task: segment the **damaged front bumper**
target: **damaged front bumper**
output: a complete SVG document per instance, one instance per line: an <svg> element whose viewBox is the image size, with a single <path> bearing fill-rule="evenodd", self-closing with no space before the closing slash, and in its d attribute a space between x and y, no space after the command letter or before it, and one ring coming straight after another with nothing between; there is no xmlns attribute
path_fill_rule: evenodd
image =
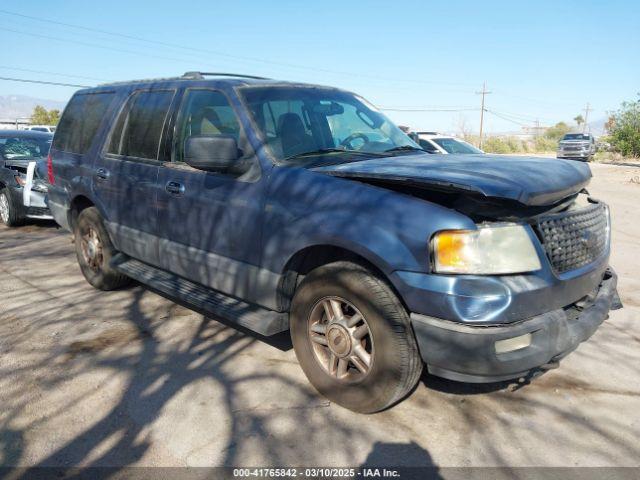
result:
<svg viewBox="0 0 640 480"><path fill-rule="evenodd" d="M517 322L501 325L470 325L412 313L411 319L423 360L431 374L454 380L468 382L491 382L523 377L540 367L557 361L575 349L582 342L589 338L608 316L608 311L621 307L617 292L617 276L612 269L608 268L596 290L574 304Z"/></svg>

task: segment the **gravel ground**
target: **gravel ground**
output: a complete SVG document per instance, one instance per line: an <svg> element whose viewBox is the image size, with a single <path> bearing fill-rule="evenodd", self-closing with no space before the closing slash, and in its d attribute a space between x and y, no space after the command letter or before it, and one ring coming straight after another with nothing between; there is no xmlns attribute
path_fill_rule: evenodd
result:
<svg viewBox="0 0 640 480"><path fill-rule="evenodd" d="M596 334L554 370L517 389L509 384L474 386L424 376L410 398L379 415L360 416L328 402L310 387L296 361L287 334L265 339L234 329L190 311L139 286L111 293L97 292L84 281L78 269L69 235L46 223L10 230L0 226L0 465L7 466L215 466L407 465L468 466L640 466L640 276L640 184L633 182L640 168L632 166L595 165L591 193L611 204L614 224L612 264L619 274L619 290L625 309L614 312Z"/></svg>

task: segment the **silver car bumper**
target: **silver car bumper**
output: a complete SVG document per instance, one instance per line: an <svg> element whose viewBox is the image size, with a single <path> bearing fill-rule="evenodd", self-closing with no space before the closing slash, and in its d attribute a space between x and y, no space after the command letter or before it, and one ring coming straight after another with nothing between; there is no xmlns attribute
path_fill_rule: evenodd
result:
<svg viewBox="0 0 640 480"><path fill-rule="evenodd" d="M580 159L585 159L593 155L593 152L589 151L571 151L557 150L557 158L562 158L571 159L575 158Z"/></svg>

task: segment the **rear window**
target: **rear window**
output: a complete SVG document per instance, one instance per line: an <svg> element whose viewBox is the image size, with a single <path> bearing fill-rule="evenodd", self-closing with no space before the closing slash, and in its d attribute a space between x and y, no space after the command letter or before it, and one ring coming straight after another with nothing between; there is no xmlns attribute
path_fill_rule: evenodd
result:
<svg viewBox="0 0 640 480"><path fill-rule="evenodd" d="M78 154L85 154L90 147L107 109L114 97L115 93L93 93L75 95L68 104L59 123L52 147L57 150Z"/></svg>
<svg viewBox="0 0 640 480"><path fill-rule="evenodd" d="M0 137L0 158L7 160L21 160L44 157L48 154L51 143L51 138L31 138L30 137Z"/></svg>
<svg viewBox="0 0 640 480"><path fill-rule="evenodd" d="M132 95L120 115L113 131L108 149L108 153L125 156L147 159L157 159L162 132L174 93L174 91L141 91Z"/></svg>

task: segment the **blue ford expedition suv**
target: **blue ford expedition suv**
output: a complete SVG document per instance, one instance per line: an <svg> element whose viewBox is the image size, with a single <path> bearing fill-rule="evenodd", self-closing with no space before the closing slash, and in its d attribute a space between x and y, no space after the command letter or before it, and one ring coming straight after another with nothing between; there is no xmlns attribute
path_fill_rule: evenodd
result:
<svg viewBox="0 0 640 480"><path fill-rule="evenodd" d="M609 268L610 224L608 206L590 197L585 189L592 175L587 165L572 161L475 155L428 155L365 99L335 88L235 75L190 72L181 77L105 85L76 92L63 113L48 160L49 205L58 223L74 233L79 266L90 285L106 291L124 286L131 278L196 309L267 336L289 329L297 357L311 383L332 401L358 412L376 412L402 399L417 383L424 365L434 375L465 382L490 382L526 376L549 368L587 339L618 305L615 273Z"/></svg>

